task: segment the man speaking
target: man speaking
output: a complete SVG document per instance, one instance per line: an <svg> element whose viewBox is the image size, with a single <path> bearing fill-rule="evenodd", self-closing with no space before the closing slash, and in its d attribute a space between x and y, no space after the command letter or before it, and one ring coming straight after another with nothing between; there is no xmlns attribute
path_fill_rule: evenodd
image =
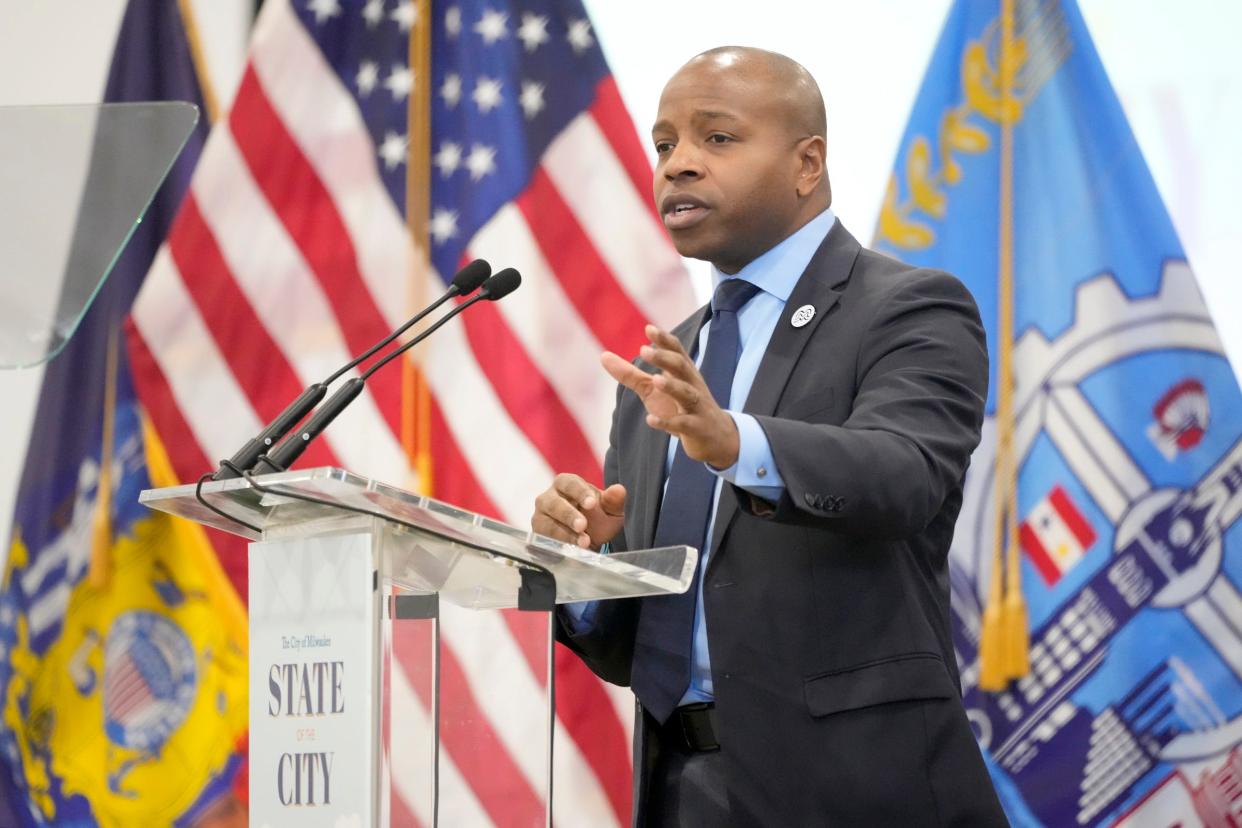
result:
<svg viewBox="0 0 1242 828"><path fill-rule="evenodd" d="M637 363L605 352L602 365L619 383L602 491L576 476L563 474L536 500L535 531L603 552L685 544L701 549L699 572L685 595L570 605L559 612L560 636L603 679L632 688L641 706L635 749L637 823L647 825L994 826L1006 823L963 710L949 629L947 559L968 460L979 439L988 382L986 347L977 309L965 287L946 273L913 269L862 247L834 218L825 160L823 98L808 71L783 55L727 46L694 57L665 86L654 127L656 204L678 252L713 264L713 301L669 333L650 326Z"/></svg>

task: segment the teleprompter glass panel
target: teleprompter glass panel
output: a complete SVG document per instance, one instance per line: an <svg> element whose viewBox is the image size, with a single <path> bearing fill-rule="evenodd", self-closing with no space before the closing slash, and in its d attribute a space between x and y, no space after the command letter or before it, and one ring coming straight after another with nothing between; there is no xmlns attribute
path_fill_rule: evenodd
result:
<svg viewBox="0 0 1242 828"><path fill-rule="evenodd" d="M33 366L56 355L73 333L198 121L198 108L184 101L77 105L0 107L0 368Z"/></svg>

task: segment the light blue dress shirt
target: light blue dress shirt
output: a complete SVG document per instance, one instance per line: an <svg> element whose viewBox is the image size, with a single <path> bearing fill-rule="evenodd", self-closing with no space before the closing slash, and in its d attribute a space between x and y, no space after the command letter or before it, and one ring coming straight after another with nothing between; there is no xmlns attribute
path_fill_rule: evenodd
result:
<svg viewBox="0 0 1242 828"><path fill-rule="evenodd" d="M736 274L726 275L712 267L713 289L726 279L740 277L761 289L737 314L742 350L734 377L727 411L734 420L739 432L739 456L734 466L721 470L708 466L720 479L728 481L763 499L774 501L783 493L784 485L765 434L754 417L742 412L768 344L796 283L835 222L835 217L830 207L784 240L747 265ZM703 580L700 576L696 601L690 684L679 704L714 700L707 635L703 605ZM580 630L593 622L592 601L566 605L574 626ZM710 325L704 325L699 332L696 365L705 352ZM712 536L721 485L718 481L713 497L713 506L706 537ZM675 437L669 441L665 467L666 479L679 443ZM705 572L709 550L701 549L699 571Z"/></svg>

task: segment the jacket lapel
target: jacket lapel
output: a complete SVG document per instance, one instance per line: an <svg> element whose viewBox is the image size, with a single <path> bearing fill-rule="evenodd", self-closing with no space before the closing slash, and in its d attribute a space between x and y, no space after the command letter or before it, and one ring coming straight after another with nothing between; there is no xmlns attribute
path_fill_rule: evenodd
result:
<svg viewBox="0 0 1242 828"><path fill-rule="evenodd" d="M744 407L743 412L758 415L772 415L803 351L816 330L839 300L861 247L851 234L837 221L809 263L790 296L773 332ZM736 490L727 485L722 488L714 526L708 568L713 567L724 534L739 509ZM814 317L802 327L793 327L792 319L797 310L808 304L814 309Z"/></svg>
<svg viewBox="0 0 1242 828"><path fill-rule="evenodd" d="M773 414L792 372L804 349L816 330L839 301L841 291L850 274L860 248L858 242L837 221L813 257L793 290L768 344L744 408L745 413L761 415ZM808 304L814 309L814 316L803 327L794 327L792 319L797 310Z"/></svg>
<svg viewBox="0 0 1242 828"><path fill-rule="evenodd" d="M637 487L640 497L636 519L638 526L640 544L637 548L649 548L653 542L666 475L666 461L670 437L668 433L645 426L639 430L641 436L638 449L639 461ZM693 355L697 342L698 333L704 323L709 305L705 305L672 331L689 354ZM638 402L638 415L645 418L645 408ZM652 367L642 362L641 367L649 372Z"/></svg>

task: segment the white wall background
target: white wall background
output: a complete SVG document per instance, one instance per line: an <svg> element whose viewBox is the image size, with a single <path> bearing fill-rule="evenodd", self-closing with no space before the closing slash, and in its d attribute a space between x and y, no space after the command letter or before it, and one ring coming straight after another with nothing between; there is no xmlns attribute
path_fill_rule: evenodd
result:
<svg viewBox="0 0 1242 828"><path fill-rule="evenodd" d="M906 118L950 0L830 0L698 1L585 0L600 39L641 136L648 131L663 82L688 56L725 42L755 45L787 53L811 69L824 91L829 115L829 160L836 212L860 238L868 239ZM1242 62L1237 59L1236 31L1242 30L1242 4L1232 0L1079 0L1082 10L1174 221L1236 367L1242 368L1242 177ZM100 97L124 0L0 0L0 105L82 102ZM6 547L14 490L23 460L39 371L0 371L0 548ZM216 92L226 102L240 73L249 0L194 0Z"/></svg>

